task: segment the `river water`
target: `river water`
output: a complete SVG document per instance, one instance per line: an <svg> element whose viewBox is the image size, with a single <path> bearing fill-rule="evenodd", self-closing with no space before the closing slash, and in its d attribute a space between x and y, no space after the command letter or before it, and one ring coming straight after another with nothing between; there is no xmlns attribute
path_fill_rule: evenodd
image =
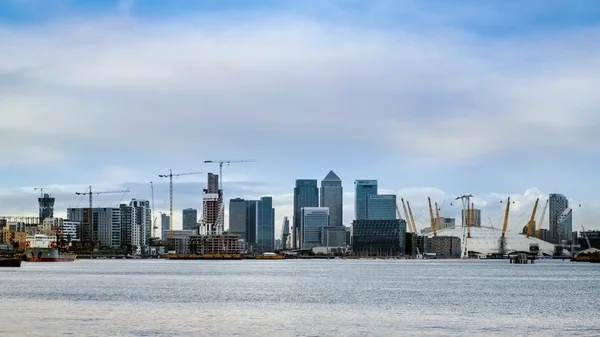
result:
<svg viewBox="0 0 600 337"><path fill-rule="evenodd" d="M576 263L565 261L539 261L532 265L511 265L508 261L362 260L199 261L131 260L82 260L70 263L23 263L22 268L0 268L0 335L5 336L351 336L463 336L470 335L493 336L600 336L600 264Z"/></svg>

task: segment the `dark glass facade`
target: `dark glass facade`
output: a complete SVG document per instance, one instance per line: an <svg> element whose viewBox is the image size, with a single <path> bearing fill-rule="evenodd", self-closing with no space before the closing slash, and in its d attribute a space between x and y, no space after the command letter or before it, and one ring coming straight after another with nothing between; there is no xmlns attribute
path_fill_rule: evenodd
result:
<svg viewBox="0 0 600 337"><path fill-rule="evenodd" d="M405 254L406 244L405 246L406 234L406 220L395 219L393 220L355 220L353 223L352 249L356 255L399 256Z"/></svg>
<svg viewBox="0 0 600 337"><path fill-rule="evenodd" d="M299 248L300 243L301 209L304 207L319 207L319 193L316 179L298 179L296 182L296 186L294 189L294 216L292 220L292 225L293 229L292 232L293 248Z"/></svg>

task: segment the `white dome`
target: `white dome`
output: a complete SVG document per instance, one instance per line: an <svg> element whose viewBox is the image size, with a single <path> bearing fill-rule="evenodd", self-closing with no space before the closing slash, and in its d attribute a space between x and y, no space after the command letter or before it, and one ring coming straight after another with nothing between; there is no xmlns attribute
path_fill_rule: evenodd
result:
<svg viewBox="0 0 600 337"><path fill-rule="evenodd" d="M500 230L496 228L483 226L481 227L471 227L471 237L467 239L467 247L468 251L476 252L484 254L498 253L501 234ZM527 238L526 235L515 233L507 232L505 236L506 244L506 252L517 251L530 251L530 244L538 244L540 251L544 254L549 255L553 255L554 251L554 245L545 241L533 237ZM464 229L461 227L449 227L437 230L437 236L451 236L460 238L462 240ZM431 238L434 234L430 232L426 235Z"/></svg>

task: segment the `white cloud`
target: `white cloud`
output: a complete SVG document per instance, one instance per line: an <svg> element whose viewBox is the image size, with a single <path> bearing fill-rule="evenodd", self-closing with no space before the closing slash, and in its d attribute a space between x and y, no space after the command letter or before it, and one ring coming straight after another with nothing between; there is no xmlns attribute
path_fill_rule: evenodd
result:
<svg viewBox="0 0 600 337"><path fill-rule="evenodd" d="M137 138L163 132L164 137L148 140L156 150L166 150L185 143L227 142L231 144L242 141L248 146L257 146L267 137L269 143L277 137L286 137L286 143L310 133L316 136L325 132L352 141L367 141L383 148L392 147L410 158L446 163L476 159L495 153L523 152L533 148L551 148L560 152L576 146L581 150L596 151L597 134L593 129L600 121L595 111L600 103L592 88L599 85L598 63L600 48L577 37L600 35L597 31L582 31L530 41L509 40L498 43L482 40L448 29L437 35L406 30L374 31L306 21L273 20L240 22L229 26L187 22L151 23L103 20L65 23L36 29L3 28L1 32L0 73L12 73L11 80L21 83L1 104L5 112L3 128L19 133L18 137L57 136L67 130L71 140L82 139L130 148ZM57 152L73 146L50 139ZM252 130L263 139L249 137L241 130ZM583 49L585 53L567 52ZM553 137L552 145L544 140Z"/></svg>

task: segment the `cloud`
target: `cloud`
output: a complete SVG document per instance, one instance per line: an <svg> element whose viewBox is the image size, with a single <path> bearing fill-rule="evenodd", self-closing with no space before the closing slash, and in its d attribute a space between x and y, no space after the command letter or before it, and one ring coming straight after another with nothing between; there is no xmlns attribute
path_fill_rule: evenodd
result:
<svg viewBox="0 0 600 337"><path fill-rule="evenodd" d="M326 166L355 167L351 173L358 176L381 166L382 158L398 158L385 162L395 167L413 165L415 171L454 169L462 165L488 165L505 169L525 160L561 162L598 154L599 97L593 89L600 85L600 32L597 27L581 27L544 34L491 37L469 30L415 2L407 10L414 17L391 26L363 25L339 12L335 20L321 20L285 12L232 16L201 13L150 21L125 15L65 18L36 25L0 25L0 110L3 118L0 127L0 170L18 172L18 186L28 186L26 169L43 164L46 184L74 186L81 192L90 184L97 190L132 187L131 196L149 198L149 180L157 183L156 195L164 199L166 181L159 182L157 175L171 168L178 172L218 170L203 164L203 160L220 157L257 159L258 163L225 168L225 181L231 181L232 197L275 195L278 227L284 215L291 216L292 175L312 175ZM439 188L406 188L390 174L388 188L413 202L425 224L428 213L424 203L429 195L445 207L453 197ZM3 200L3 212L26 212L36 191L9 190L16 194ZM500 193L484 193L473 200L501 215ZM198 189L186 196L177 193L177 208L200 207ZM379 1L375 7L363 8L373 18L383 16L394 2ZM516 196L524 213L537 190ZM74 190L69 190L61 207L75 203ZM175 188L194 183L196 177L181 177ZM347 223L353 218L352 209L348 207L344 215ZM482 17L491 18L496 11L487 7ZM116 202L112 195L97 201L109 204ZM334 1L319 8L340 7ZM351 207L351 192L345 203Z"/></svg>
<svg viewBox="0 0 600 337"><path fill-rule="evenodd" d="M581 36L600 37L597 30L584 30L530 40L487 41L448 29L437 34L407 30L375 31L310 21L272 18L226 26L201 21L148 23L143 21L118 20L72 21L36 29L5 28L0 31L3 41L0 73L8 72L22 84L1 103L8 114L2 126L23 138L44 137L64 155L72 148L83 150L65 140L53 138L68 130L69 138L104 143L106 148L119 144L123 151L135 149L137 140L144 139L156 151L174 150L175 144L219 142L228 150L233 143L247 150L270 143L277 138L290 146L309 134L315 137L342 137L349 142L366 142L381 149L393 149L413 160L428 160L446 165L477 161L488 156L551 149L560 153L576 147L580 151L596 153L598 137L593 126L600 122L600 116L594 112L600 101L591 89L599 85L598 63L600 48ZM144 135L161 133L161 138L147 139ZM248 129L260 137L246 137ZM544 140L553 137L552 144Z"/></svg>

